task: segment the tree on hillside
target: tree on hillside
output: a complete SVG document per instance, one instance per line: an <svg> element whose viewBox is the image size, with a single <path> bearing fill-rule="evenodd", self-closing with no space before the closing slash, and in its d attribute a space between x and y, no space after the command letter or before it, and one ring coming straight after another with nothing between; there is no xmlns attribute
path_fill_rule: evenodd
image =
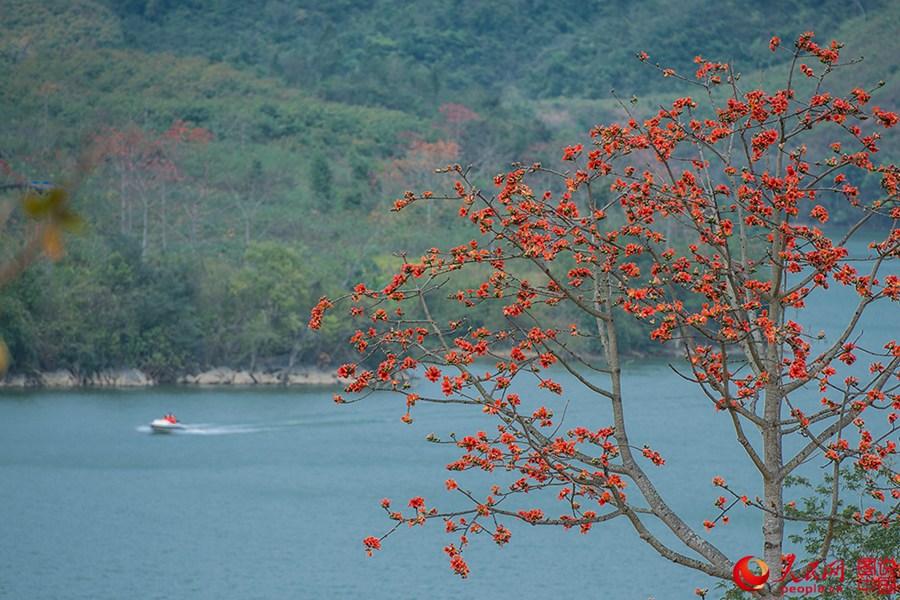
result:
<svg viewBox="0 0 900 600"><path fill-rule="evenodd" d="M440 168L459 159L460 149L457 142L446 140L439 140L430 142L415 137L410 142L403 156L395 159L391 162L383 178L387 188L407 189L411 188L423 190L432 188L440 184L435 172L435 168ZM440 216L439 212L441 207L434 207L429 202L425 208L425 218L427 226L431 226L435 218Z"/></svg>
<svg viewBox="0 0 900 600"><path fill-rule="evenodd" d="M333 187L333 174L328 159L321 153L316 153L310 163L309 172L310 188L314 196L315 206L319 207L324 213L335 209L335 195Z"/></svg>
<svg viewBox="0 0 900 600"><path fill-rule="evenodd" d="M279 178L277 173L265 170L260 160L253 160L245 170L226 174L223 186L231 197L242 222L244 244L248 247L255 236L254 226L259 222L259 215L262 209L272 201L273 191L280 185L284 184L283 178Z"/></svg>
<svg viewBox="0 0 900 600"><path fill-rule="evenodd" d="M313 279L305 249L272 242L250 243L245 254L245 263L229 282L231 307L233 312L230 316L235 328L234 339L245 353L238 362L248 364L250 370L256 370L260 356L288 355L288 367L293 367L297 354L302 348L303 337L306 331L303 325L304 308L310 304L308 290Z"/></svg>
<svg viewBox="0 0 900 600"><path fill-rule="evenodd" d="M482 117L465 105L457 103L446 103L439 106L438 111L442 117L445 129L452 140L459 142L463 127L468 123L480 120Z"/></svg>
<svg viewBox="0 0 900 600"><path fill-rule="evenodd" d="M461 165L445 169L454 180L450 194L408 194L394 203L397 210L422 203L451 202L478 233L469 243L445 250L433 248L418 259L407 258L385 288L371 289L363 282L342 299L359 328L349 341L359 353L358 361L340 366L339 375L349 381L336 402L360 400L378 390L396 394L406 423L422 403L453 403L495 416L497 429L430 441L454 444L462 454L446 467L452 471L483 470L498 479L490 489L471 489L451 478L445 487L471 504L464 509L441 511L435 502L415 496L402 509L381 503L394 524L385 535L363 540L370 555L396 529L440 518L453 541L445 546L453 570L464 578L470 571L463 555L474 534L484 533L500 546L510 541L509 520L590 531L595 525L620 518L664 559L730 583L737 560L717 546L711 529L726 524L740 506L759 512L763 524L758 539L745 541L772 570L768 579L746 568L742 584L765 598L778 598L787 580L809 577L818 561L829 560L834 527L893 528L900 526L900 478L894 460L900 403L900 342L874 343L858 329L862 314L875 308L896 315L900 278L889 270L900 254L900 168L878 162L880 132L897 124L898 116L871 104L870 89L828 89L828 76L839 63L840 44L819 45L808 32L788 52L791 67L781 90L745 89L731 65L697 58L694 78L657 66L662 75L696 85L698 98L682 97L647 118L594 126L589 144L566 147L562 167L518 166L494 179L495 193L484 192ZM760 489L743 489L710 472L716 490L705 522L691 522L677 513L654 481L655 469L699 469L702 465L668 465L651 440L634 438L628 415L640 409L623 389L623 355L619 332L631 318L650 325L652 339L667 345L679 339L682 359L672 376L690 380L721 418L722 432L742 448ZM785 482L809 461L827 465L829 498L819 509L799 515L785 498ZM813 298L829 298L839 286L855 291L855 301L834 333L818 334L805 320L804 305ZM607 402L612 420L597 430L567 421L565 406L576 399L552 377L562 368L594 402ZM785 523L793 519L823 523L825 535L814 556L786 556ZM836 235L825 233L827 197L837 197L857 215L853 225ZM859 507L845 516L841 469L847 465L861 475ZM498 302L508 320L502 328L473 327L468 317ZM433 300L449 295L459 301L459 314L447 320L432 318ZM833 135L830 154L812 156L805 144L811 130ZM484 272L481 286L450 291L459 271ZM412 393L404 381L416 372L435 384L433 392ZM322 298L312 311L309 327L317 328L337 300ZM880 178L881 194L864 198L856 185L866 175ZM864 234L872 236L865 256L850 256L846 245ZM558 320L562 306L582 313L592 327ZM561 502L558 517L537 507L542 494ZM600 356L577 350L576 340L592 342ZM717 452L710 438L690 441ZM772 38L770 49L783 53L779 38ZM873 223L888 229L875 236Z"/></svg>
<svg viewBox="0 0 900 600"><path fill-rule="evenodd" d="M133 232L136 211L139 219L141 246L141 258L145 259L150 251L155 221L159 230L160 244L164 250L168 247L169 231L169 200L173 186L187 178L181 168L182 148L185 144L207 145L212 139L212 135L208 130L177 120L162 135L155 135L134 125L122 129L110 128L95 137L94 148L98 158L105 160L118 180L120 233L127 234ZM194 225L189 205L187 210L192 218L192 232Z"/></svg>

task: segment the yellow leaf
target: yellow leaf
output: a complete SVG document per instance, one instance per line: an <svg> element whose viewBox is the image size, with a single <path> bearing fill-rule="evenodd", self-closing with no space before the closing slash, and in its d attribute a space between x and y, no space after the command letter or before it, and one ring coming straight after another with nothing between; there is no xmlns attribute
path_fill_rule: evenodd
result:
<svg viewBox="0 0 900 600"><path fill-rule="evenodd" d="M78 215L65 208L57 217L57 221L64 230L68 232L77 233L83 231L85 224L83 219Z"/></svg>
<svg viewBox="0 0 900 600"><path fill-rule="evenodd" d="M62 209L68 201L68 193L64 187L54 187L44 194L47 204L52 211L56 212Z"/></svg>
<svg viewBox="0 0 900 600"><path fill-rule="evenodd" d="M55 226L49 226L44 231L42 239L42 245L45 253L51 260L58 260L63 257L64 253L62 234L59 228Z"/></svg>
<svg viewBox="0 0 900 600"><path fill-rule="evenodd" d="M0 376L4 375L9 365L10 359L10 355L7 347L4 341L0 338Z"/></svg>
<svg viewBox="0 0 900 600"><path fill-rule="evenodd" d="M66 207L68 200L68 193L66 189L62 187L55 187L43 193L34 189L28 190L22 200L23 208L26 214L32 218L39 219L46 217L49 215L57 216L62 215L68 212Z"/></svg>
<svg viewBox="0 0 900 600"><path fill-rule="evenodd" d="M46 215L49 211L49 205L43 195L33 190L29 190L24 196L22 200L23 209L27 215L33 218L40 218Z"/></svg>

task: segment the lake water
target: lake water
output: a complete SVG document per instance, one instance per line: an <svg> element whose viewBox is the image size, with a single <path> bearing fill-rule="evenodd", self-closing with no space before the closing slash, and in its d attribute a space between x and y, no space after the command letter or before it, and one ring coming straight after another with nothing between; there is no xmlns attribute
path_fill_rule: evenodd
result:
<svg viewBox="0 0 900 600"><path fill-rule="evenodd" d="M691 598L694 587L714 584L702 575L670 565L637 539L624 520L598 525L588 534L511 524L512 542L500 550L488 539L475 538L466 556L473 573L465 582L451 573L442 546L457 539L444 533L440 522L397 532L373 558L364 557L361 538L383 533L390 524L377 504L386 496L402 507L411 496L422 495L441 509L461 506L443 487L444 465L459 456L456 448L424 442L426 434L468 433L492 427L492 419L465 408L423 406L410 427L398 422L403 409L397 399L385 396L349 406L334 406L330 390L175 389L4 393L0 398L0 599L194 598L237 599L268 598L548 598L563 595L630 600ZM714 515L712 477L719 474L754 495L760 488L722 418L691 385L673 376L663 362L644 361L629 364L626 395L633 443L649 442L667 458L667 466L650 471L670 502L695 527ZM708 537L733 557L757 552L759 515L738 510L729 525L716 527ZM581 392L572 380L560 375L571 402L566 423L598 427L610 423L604 403ZM815 303L805 319L810 330L826 329L829 336L852 307L853 293L841 288L830 301ZM880 304L863 325L877 341L898 333L897 305ZM189 434L151 435L144 424L170 410L194 426ZM460 483L487 493L483 477L455 474ZM560 514L563 505L537 500L523 508L542 506ZM815 474L821 465L807 466Z"/></svg>
<svg viewBox="0 0 900 600"><path fill-rule="evenodd" d="M624 522L596 528L590 535L523 526L513 527L513 542L500 550L488 539L475 539L468 559L474 571L469 581L459 581L450 571L441 547L452 539L436 521L422 529L402 530L386 541L384 550L367 560L361 546L362 536L381 533L389 524L377 503L386 495L401 506L418 493L441 506L459 505L443 488L443 466L457 455L456 449L424 442L427 432L472 432L492 422L478 413L442 408L421 409L412 427L399 423L400 405L385 398L342 408L332 404L330 391L173 390L36 393L4 397L0 405L0 498L3 520L0 542L0 596L7 598L298 598L357 597L380 598L452 598L462 593L543 598L558 590L594 586L600 599L604 590L622 590L618 598L666 597L669 584L682 588L704 581L665 564L630 536ZM684 441L707 436L717 418L688 388L660 382L661 367L642 368L634 383L643 393L633 435L651 435L673 468L656 471L675 493L674 503L698 524L712 513L712 474L735 475L741 457L727 437L713 457L700 455ZM148 434L141 425L170 409L198 425L194 434L164 436ZM673 417L660 405L678 405L685 418ZM602 423L586 410L583 421ZM735 532L722 529L724 540Z"/></svg>

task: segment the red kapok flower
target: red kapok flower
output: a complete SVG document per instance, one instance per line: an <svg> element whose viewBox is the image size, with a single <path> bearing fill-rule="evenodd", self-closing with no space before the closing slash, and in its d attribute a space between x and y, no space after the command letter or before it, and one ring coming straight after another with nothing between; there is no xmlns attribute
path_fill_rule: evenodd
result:
<svg viewBox="0 0 900 600"><path fill-rule="evenodd" d="M381 542L379 538L372 536L364 538L363 542L365 550L367 555L371 557L374 550L381 550Z"/></svg>

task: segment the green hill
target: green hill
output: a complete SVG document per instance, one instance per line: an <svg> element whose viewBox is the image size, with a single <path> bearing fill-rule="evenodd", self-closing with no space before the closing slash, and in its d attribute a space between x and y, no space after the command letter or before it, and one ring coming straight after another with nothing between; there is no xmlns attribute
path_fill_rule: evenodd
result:
<svg viewBox="0 0 900 600"><path fill-rule="evenodd" d="M766 46L772 33L787 39L808 28L846 42L845 57L867 57L847 78L847 85L887 80L879 102L892 107L898 98L896 30L900 24L900 4L877 0L776 3L700 2L478 2L471 0L400 2L277 0L255 3L232 0L0 0L0 157L17 178L66 182L85 167L74 203L90 227L69 241L65 259L37 266L0 293L0 334L10 347L19 372L64 367L86 372L112 366L138 366L165 378L190 368L219 364L238 366L335 360L335 341L348 333L333 322L325 336L308 337L303 326L310 302L360 279L382 277L396 259L391 252L464 240L441 207L423 214L387 215L390 201L408 187L427 188L438 184L430 169L453 161L474 162L489 176L511 160L555 157L561 145L615 112L608 90L639 96L638 110L652 110L656 101L683 92L633 58L642 49L664 64L687 71L695 54L735 61L746 81L774 85L783 72ZM10 254L25 224L14 218L7 225L0 252Z"/></svg>

